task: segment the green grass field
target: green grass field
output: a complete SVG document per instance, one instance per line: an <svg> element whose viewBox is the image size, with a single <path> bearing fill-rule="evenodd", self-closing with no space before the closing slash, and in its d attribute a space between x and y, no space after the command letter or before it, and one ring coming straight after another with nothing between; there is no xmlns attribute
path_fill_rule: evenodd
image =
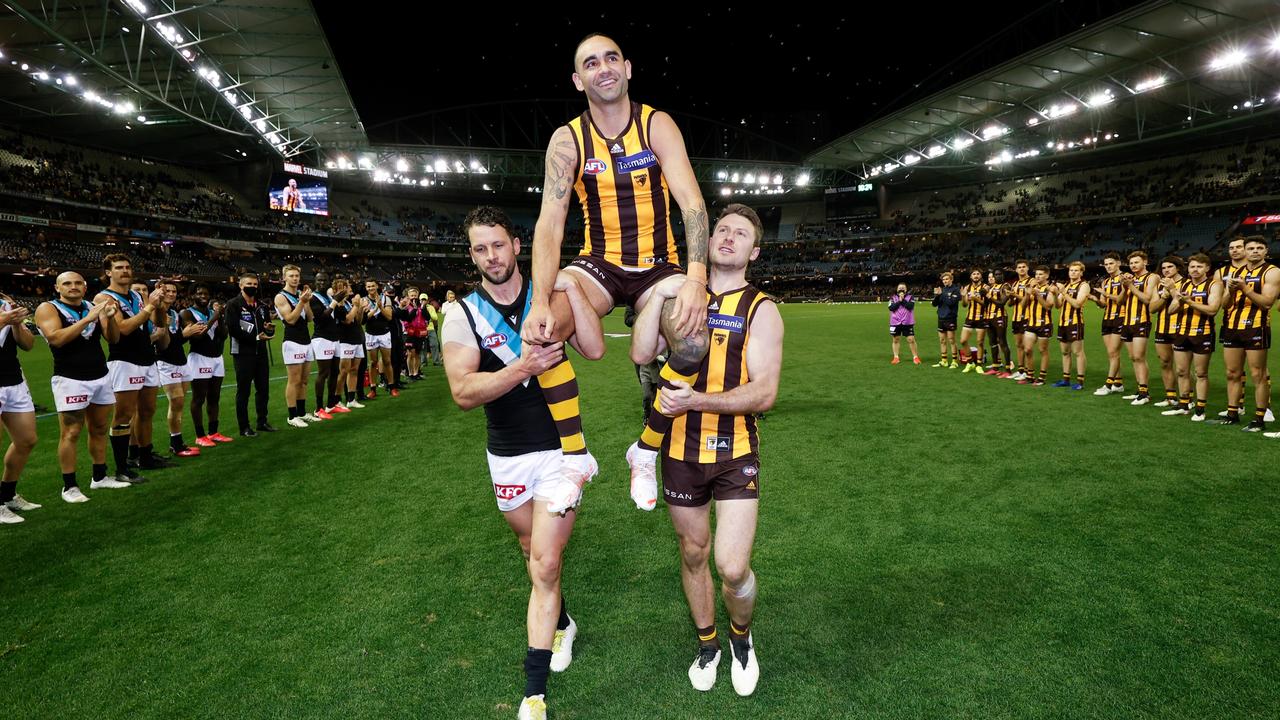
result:
<svg viewBox="0 0 1280 720"><path fill-rule="evenodd" d="M784 372L777 406L762 423L762 506L754 564L761 590L755 627L763 676L754 698L733 695L725 662L712 693L692 691L685 675L695 644L680 588L676 544L664 506L648 515L630 505L624 451L639 429L639 390L621 337L598 363L577 360L586 433L602 471L585 498L566 563L565 595L581 628L572 668L550 681L554 718L1274 718L1280 703L1280 544L1277 442L1230 429L1196 424L1109 398L912 365L890 366L886 310L879 306L784 306L787 331ZM283 380L273 383L272 420L282 432L218 447L131 490L87 491L93 501L71 506L59 500L55 418L40 420L41 441L19 489L44 507L21 525L0 527L0 666L7 718L513 718L521 695L527 582L515 541L495 507L484 459L483 412L462 413L451 403L441 369L430 368L428 381L306 432L283 426ZM38 400L49 405L48 350L41 343L22 359ZM1095 330L1090 340L1090 390L1105 376L1105 356ZM938 352L929 311L916 327L930 363ZM1212 414L1223 407L1221 362L1215 363ZM224 390L223 427L234 429L232 392ZM606 329L624 332L615 314Z"/></svg>

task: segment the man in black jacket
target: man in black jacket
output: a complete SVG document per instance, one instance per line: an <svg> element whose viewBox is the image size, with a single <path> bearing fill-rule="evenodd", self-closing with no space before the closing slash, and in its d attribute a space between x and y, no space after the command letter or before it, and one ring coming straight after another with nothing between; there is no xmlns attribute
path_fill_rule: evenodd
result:
<svg viewBox="0 0 1280 720"><path fill-rule="evenodd" d="M269 363L268 344L274 332L269 304L258 300L259 280L256 274L247 271L240 276L240 294L229 300L224 310L224 316L231 338L231 349L237 378L236 411L241 436L254 437L260 432L273 432L277 430L267 422L269 395ZM249 425L248 403L251 384L254 390L257 419L257 432Z"/></svg>

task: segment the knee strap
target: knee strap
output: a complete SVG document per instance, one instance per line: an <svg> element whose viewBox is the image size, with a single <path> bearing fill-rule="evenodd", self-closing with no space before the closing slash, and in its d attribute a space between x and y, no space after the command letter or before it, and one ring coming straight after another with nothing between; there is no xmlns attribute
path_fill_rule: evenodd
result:
<svg viewBox="0 0 1280 720"><path fill-rule="evenodd" d="M756 579L753 571L749 571L749 575L740 587L732 590L734 597L743 600L755 597L756 591Z"/></svg>

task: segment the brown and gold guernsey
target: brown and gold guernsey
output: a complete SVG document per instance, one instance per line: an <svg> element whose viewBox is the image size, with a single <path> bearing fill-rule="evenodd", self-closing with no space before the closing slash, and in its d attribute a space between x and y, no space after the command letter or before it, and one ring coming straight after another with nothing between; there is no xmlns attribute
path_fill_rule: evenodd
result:
<svg viewBox="0 0 1280 720"><path fill-rule="evenodd" d="M710 348L700 367L694 390L703 393L713 393L731 390L749 381L746 352L750 337L750 328L757 306L770 298L752 286L748 286L722 294L709 293L708 322L710 333ZM667 454L672 460L707 464L729 461L758 451L756 420L753 416L727 415L691 411L674 419L665 441Z"/></svg>
<svg viewBox="0 0 1280 720"><path fill-rule="evenodd" d="M1064 300L1063 306L1060 310L1059 319L1059 325L1068 327L1083 324L1083 308L1076 307ZM1083 281L1076 281L1068 284L1065 289L1067 297L1075 298Z"/></svg>
<svg viewBox="0 0 1280 720"><path fill-rule="evenodd" d="M1155 322L1155 332L1160 334L1173 335L1179 334L1183 326L1184 312L1182 308L1174 312L1170 311L1172 296L1165 297L1165 303L1159 311L1159 316ZM1179 289L1183 288L1186 282L1185 278L1180 278L1177 282Z"/></svg>
<svg viewBox="0 0 1280 720"><path fill-rule="evenodd" d="M1202 312L1193 308L1190 304L1183 302L1181 306L1183 316L1180 321L1181 333L1190 337L1200 337L1214 334L1214 315ZM1212 283L1216 281L1208 277L1202 282L1196 283L1190 279L1184 280L1181 289L1183 296L1202 304L1208 304Z"/></svg>
<svg viewBox="0 0 1280 720"><path fill-rule="evenodd" d="M1017 280L1012 286L1012 303L1011 322L1025 322L1028 318L1028 307L1021 302L1027 293L1027 288L1030 278Z"/></svg>
<svg viewBox="0 0 1280 720"><path fill-rule="evenodd" d="M577 144L578 166L575 188L584 213L585 240L581 255L603 260L626 269L647 269L656 265L677 262L675 239L669 220L670 200L667 184L656 155L649 146L649 127L655 109L632 102L630 122L621 135L615 138L605 138L592 122L589 111L567 123Z"/></svg>
<svg viewBox="0 0 1280 720"><path fill-rule="evenodd" d="M986 295L986 319L989 321L1002 322L1006 320L1006 312L1002 292L1007 293L1009 289L1004 285L993 285L988 287Z"/></svg>
<svg viewBox="0 0 1280 720"><path fill-rule="evenodd" d="M1048 292L1046 288L1027 289L1030 301L1026 307L1027 313L1026 321L1029 328L1052 325L1052 319L1051 310L1046 301Z"/></svg>
<svg viewBox="0 0 1280 720"><path fill-rule="evenodd" d="M1151 276L1151 272L1145 272L1141 275L1134 277L1128 298L1126 300L1125 312L1126 324L1133 325L1140 325L1151 321L1150 309L1148 304L1144 302L1133 292L1133 288L1143 288L1147 278Z"/></svg>
<svg viewBox="0 0 1280 720"><path fill-rule="evenodd" d="M1269 310L1260 307L1241 290L1237 289L1233 293L1232 307L1224 318L1224 326L1231 330L1243 330L1269 327ZM1264 262L1260 267L1252 269L1245 266L1237 276L1255 293L1261 293L1265 274L1277 266Z"/></svg>
<svg viewBox="0 0 1280 720"><path fill-rule="evenodd" d="M1112 323L1123 322L1125 315L1125 300L1121 299L1105 298L1105 306L1103 310L1103 321ZM1122 294L1126 285L1119 272L1115 276L1109 276L1101 282L1104 292L1111 294Z"/></svg>
<svg viewBox="0 0 1280 720"><path fill-rule="evenodd" d="M965 287L964 294L967 305L965 322L975 322L984 320L986 316L986 295L987 285L980 283L976 284L972 283Z"/></svg>

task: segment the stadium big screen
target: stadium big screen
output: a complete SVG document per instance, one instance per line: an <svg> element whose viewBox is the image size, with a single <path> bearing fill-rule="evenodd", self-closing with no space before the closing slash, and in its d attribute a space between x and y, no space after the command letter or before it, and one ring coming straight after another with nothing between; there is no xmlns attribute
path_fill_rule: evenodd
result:
<svg viewBox="0 0 1280 720"><path fill-rule="evenodd" d="M327 171L284 162L283 169L272 173L268 191L269 208L273 210L329 216Z"/></svg>

